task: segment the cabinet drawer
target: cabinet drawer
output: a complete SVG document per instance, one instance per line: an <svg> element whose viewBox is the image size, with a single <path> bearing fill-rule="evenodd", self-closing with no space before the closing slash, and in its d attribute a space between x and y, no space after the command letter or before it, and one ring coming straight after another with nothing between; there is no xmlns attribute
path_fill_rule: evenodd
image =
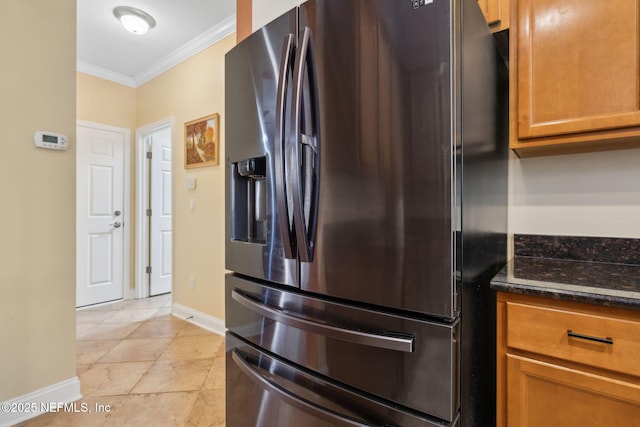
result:
<svg viewBox="0 0 640 427"><path fill-rule="evenodd" d="M640 372L638 357L640 353L640 322L546 307L507 302L507 347L517 349L609 370L639 376Z"/></svg>

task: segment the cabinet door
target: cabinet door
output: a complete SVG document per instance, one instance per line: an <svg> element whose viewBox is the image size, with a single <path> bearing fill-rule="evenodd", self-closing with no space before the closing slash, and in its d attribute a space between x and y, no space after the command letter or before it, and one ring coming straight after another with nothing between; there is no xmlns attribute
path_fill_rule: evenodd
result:
<svg viewBox="0 0 640 427"><path fill-rule="evenodd" d="M517 52L517 139L522 139L596 131L640 125L639 53L640 49L638 20L640 0L593 1L575 0L518 0L516 7L517 27L515 48Z"/></svg>
<svg viewBox="0 0 640 427"><path fill-rule="evenodd" d="M481 9L490 28L494 32L503 30L509 28L509 0L478 0Z"/></svg>
<svg viewBox="0 0 640 427"><path fill-rule="evenodd" d="M507 355L507 384L508 392L507 425L511 427L530 426L575 426L585 427L608 426L635 426L640 418L640 385L600 376L513 355Z"/></svg>

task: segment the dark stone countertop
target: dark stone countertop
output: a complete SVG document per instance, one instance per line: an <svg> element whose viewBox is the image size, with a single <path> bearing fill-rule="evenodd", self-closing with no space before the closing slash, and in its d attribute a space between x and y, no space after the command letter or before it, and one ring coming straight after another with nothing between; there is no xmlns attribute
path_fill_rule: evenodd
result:
<svg viewBox="0 0 640 427"><path fill-rule="evenodd" d="M616 306L640 309L640 265L534 257L520 256L516 255L494 278L490 284L493 289L499 291L542 296L551 298L577 301L610 306Z"/></svg>

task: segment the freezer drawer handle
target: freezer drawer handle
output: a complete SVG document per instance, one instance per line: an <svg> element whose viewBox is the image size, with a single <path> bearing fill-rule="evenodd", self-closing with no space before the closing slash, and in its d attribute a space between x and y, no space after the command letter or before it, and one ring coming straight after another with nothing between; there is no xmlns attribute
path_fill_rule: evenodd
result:
<svg viewBox="0 0 640 427"><path fill-rule="evenodd" d="M272 382L267 379L247 363L235 348L232 353L232 359L243 372L257 384L267 391L275 394L288 403L302 410L307 413L327 421L336 426L367 426L355 420L350 419L325 409L294 394L288 391L279 385Z"/></svg>
<svg viewBox="0 0 640 427"><path fill-rule="evenodd" d="M245 307L272 320L306 331L345 341L369 346L379 348L405 352L410 353L414 352L415 346L415 338L407 335L376 334L340 328L333 326L314 322L284 313L280 310L274 309L254 301L250 298L242 294L240 290L234 289L232 292L232 298Z"/></svg>

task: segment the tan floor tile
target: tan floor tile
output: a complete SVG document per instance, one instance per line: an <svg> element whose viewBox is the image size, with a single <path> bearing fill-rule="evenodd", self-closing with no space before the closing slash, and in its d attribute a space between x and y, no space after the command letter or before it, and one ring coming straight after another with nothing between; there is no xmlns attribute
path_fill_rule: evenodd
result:
<svg viewBox="0 0 640 427"><path fill-rule="evenodd" d="M159 360L180 360L193 359L214 358L220 346L223 342L224 338L218 335L212 334L207 335L189 336L183 337L179 336L173 339L170 345L160 357Z"/></svg>
<svg viewBox="0 0 640 427"><path fill-rule="evenodd" d="M127 300L128 305L127 306L128 309L157 308L170 307L172 302L172 298L170 294L165 294L167 295L163 295L142 299Z"/></svg>
<svg viewBox="0 0 640 427"><path fill-rule="evenodd" d="M76 323L76 337L84 336L93 331L100 324L98 323Z"/></svg>
<svg viewBox="0 0 640 427"><path fill-rule="evenodd" d="M103 340L99 341L78 341L76 345L76 364L90 364L94 363L115 347L120 341L118 340Z"/></svg>
<svg viewBox="0 0 640 427"><path fill-rule="evenodd" d="M186 426L191 427L202 427L206 426L213 427L225 427L225 395L224 390L204 390L200 392L191 412Z"/></svg>
<svg viewBox="0 0 640 427"><path fill-rule="evenodd" d="M212 365L212 359L200 359L194 360L156 361L133 389L130 393L149 393L162 392L183 391L200 390L208 374L209 370Z"/></svg>
<svg viewBox="0 0 640 427"><path fill-rule="evenodd" d="M122 309L127 302L123 300L119 300L101 304L93 305L79 308L77 311L91 311L114 310Z"/></svg>
<svg viewBox="0 0 640 427"><path fill-rule="evenodd" d="M160 309L159 308L158 313L148 320L149 321L165 321L175 317L171 314L170 309L168 309L168 312L162 314L158 314L164 311L166 309Z"/></svg>
<svg viewBox="0 0 640 427"><path fill-rule="evenodd" d="M223 336L223 341L216 354L216 357L225 357L226 351L224 338Z"/></svg>
<svg viewBox="0 0 640 427"><path fill-rule="evenodd" d="M197 391L186 392L132 395L112 397L112 404L111 411L108 415L105 426L140 427L158 426L167 427L181 427L185 425L188 419L198 395Z"/></svg>
<svg viewBox="0 0 640 427"><path fill-rule="evenodd" d="M154 361L160 356L171 342L171 338L153 338L131 339L128 338L120 342L96 363L134 362L135 361Z"/></svg>
<svg viewBox="0 0 640 427"><path fill-rule="evenodd" d="M186 336L213 335L211 334L216 335L214 333L189 322L187 326L177 335L181 337Z"/></svg>
<svg viewBox="0 0 640 427"><path fill-rule="evenodd" d="M79 376L83 396L103 396L125 394L129 392L138 382L147 371L153 362L131 362L127 363L95 364L81 374Z"/></svg>
<svg viewBox="0 0 640 427"><path fill-rule="evenodd" d="M117 310L80 310L76 312L76 323L99 323L107 318L117 312Z"/></svg>
<svg viewBox="0 0 640 427"><path fill-rule="evenodd" d="M188 322L171 314L171 294L142 300L128 300L77 310L77 361L76 370L84 397L78 404L84 403L92 413L72 413L62 411L44 414L19 426L124 426L224 426L225 415L224 398L224 338ZM110 405L110 412L96 412L95 404Z"/></svg>
<svg viewBox="0 0 640 427"><path fill-rule="evenodd" d="M220 389L225 389L225 358L218 357L214 359L208 375L203 385L203 390Z"/></svg>
<svg viewBox="0 0 640 427"><path fill-rule="evenodd" d="M168 318L175 317L173 316L172 315L172 311L170 307L162 307L164 308L159 308L158 310L153 316L151 320L167 319Z"/></svg>
<svg viewBox="0 0 640 427"><path fill-rule="evenodd" d="M148 320L153 317L153 315L160 309L156 308L133 309L125 308L114 313L110 316L102 321L105 323L119 323L142 322Z"/></svg>
<svg viewBox="0 0 640 427"><path fill-rule="evenodd" d="M128 338L145 338L168 337L174 337L188 325L186 321L176 318L169 318L165 320L149 320L143 324L131 334Z"/></svg>
<svg viewBox="0 0 640 427"><path fill-rule="evenodd" d="M81 341L84 340L105 340L122 339L126 337L138 327L141 325L138 323L102 323L98 324L79 324L77 328L77 340Z"/></svg>

